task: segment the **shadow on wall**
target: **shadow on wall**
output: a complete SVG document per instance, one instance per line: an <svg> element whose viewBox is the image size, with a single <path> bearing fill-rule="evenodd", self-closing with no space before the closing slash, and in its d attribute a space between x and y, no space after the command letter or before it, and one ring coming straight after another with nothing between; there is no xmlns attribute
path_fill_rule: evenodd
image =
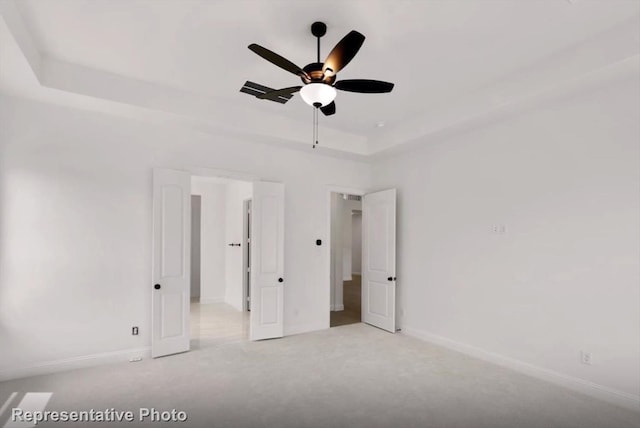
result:
<svg viewBox="0 0 640 428"><path fill-rule="evenodd" d="M12 205L11 200L10 187L12 183L11 177L5 166L0 163L0 350L0 381L4 380L4 371L8 369L9 362L16 359L16 353L34 349L28 337L20 334L15 324L11 322L15 317L15 312L28 310L26 301L17 299L14 292L10 289L12 278L15 267L12 268L11 256L16 257L9 251L10 243L9 228L7 224L9 220L9 209ZM0 145L0 160L4 157L4 148ZM14 189L20 187L14 184Z"/></svg>
<svg viewBox="0 0 640 428"><path fill-rule="evenodd" d="M6 240L4 232L5 227L4 224L5 213L7 204L6 204L4 195L7 180L6 177L6 173L1 160L3 159L4 147L0 145L0 339L3 339L7 337L8 333L2 314L7 312L3 310L3 302L7 302L6 290L3 288L2 273L5 272L5 264L4 255L7 253L4 247ZM0 359L0 368L3 362ZM0 144L1 141L2 135L0 135ZM2 340L3 347L4 349L4 343ZM0 114L2 113L0 109Z"/></svg>

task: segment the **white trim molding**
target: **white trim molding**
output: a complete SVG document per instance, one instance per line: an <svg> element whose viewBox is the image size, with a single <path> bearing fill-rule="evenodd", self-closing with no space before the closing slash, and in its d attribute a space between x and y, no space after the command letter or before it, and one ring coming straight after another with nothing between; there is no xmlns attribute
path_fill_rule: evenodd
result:
<svg viewBox="0 0 640 428"><path fill-rule="evenodd" d="M133 359L150 358L150 347L139 347L109 352L99 353L63 359L42 362L29 366L17 367L0 370L0 381L3 381L53 373L97 366L106 364L126 362Z"/></svg>
<svg viewBox="0 0 640 428"><path fill-rule="evenodd" d="M566 388L640 413L640 396L631 394L578 378L570 376L495 353L467 344L463 343L422 330L404 326L402 330L402 334L422 340L486 361Z"/></svg>

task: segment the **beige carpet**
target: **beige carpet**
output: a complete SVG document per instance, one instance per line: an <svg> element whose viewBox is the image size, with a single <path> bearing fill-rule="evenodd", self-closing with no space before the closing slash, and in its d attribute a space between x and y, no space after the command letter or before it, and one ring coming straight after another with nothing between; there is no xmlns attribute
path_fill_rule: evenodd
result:
<svg viewBox="0 0 640 428"><path fill-rule="evenodd" d="M628 428L640 426L640 415L574 392L399 334L391 334L360 323L280 339L257 342L238 342L206 347L184 354L136 363L124 363L0 383L0 405L14 392L45 391L54 393L46 410L97 409L112 408L137 411L141 407L153 407L160 410L178 409L188 412L188 422L180 424L121 424L109 423L65 426L99 426L110 427L157 426L235 428L261 427L288 428L411 428ZM43 423L37 427L55 427L60 425ZM0 421L0 426L4 425L7 414Z"/></svg>
<svg viewBox="0 0 640 428"><path fill-rule="evenodd" d="M331 311L330 318L330 326L333 327L357 323L361 322L361 275L353 275L351 281L344 281L343 286L344 293L343 298L344 302L344 310L340 311Z"/></svg>

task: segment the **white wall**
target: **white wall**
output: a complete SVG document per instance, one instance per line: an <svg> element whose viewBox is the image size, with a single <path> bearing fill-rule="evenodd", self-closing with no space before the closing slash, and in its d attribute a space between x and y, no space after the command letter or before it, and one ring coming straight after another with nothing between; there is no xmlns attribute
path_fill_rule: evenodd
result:
<svg viewBox="0 0 640 428"><path fill-rule="evenodd" d="M587 381L636 397L640 394L639 234L640 230L639 100L640 86L636 74L568 95L474 131L437 141L424 141L420 149L377 163L374 172L377 188L398 187L398 285L402 295L400 305L404 312L403 331L497 358L503 357ZM580 361L581 350L592 353L593 365L583 365ZM506 234L492 234L492 225L506 224Z"/></svg>
<svg viewBox="0 0 640 428"><path fill-rule="evenodd" d="M238 310L243 311L243 251L246 251L246 242L243 238L243 233L244 221L243 223L244 209L243 205L244 200L252 198L252 185L250 182L234 181L226 184L226 218L225 222L226 240L227 244L232 243L240 243L242 247L236 247L226 246L225 264L226 282L225 302Z"/></svg>
<svg viewBox="0 0 640 428"><path fill-rule="evenodd" d="M352 274L361 274L362 252L362 215L361 211L353 213L355 214L352 217L352 266L351 270Z"/></svg>
<svg viewBox="0 0 640 428"><path fill-rule="evenodd" d="M223 302L226 294L226 265L225 261L226 247L226 233L225 228L226 212L225 208L226 202L226 185L221 183L213 182L201 177L192 177L191 184L191 194L201 196L201 251L200 302L205 304Z"/></svg>
<svg viewBox="0 0 640 428"><path fill-rule="evenodd" d="M369 166L359 162L322 156L311 149L301 151L248 142L228 135L217 136L56 106L1 96L0 101L0 319L0 378L33 372L36 364L55 363L45 370L53 370L61 360L150 346L152 167L187 168L210 168L241 172L267 180L284 182L286 191L285 236L285 334L324 328L328 323L326 284L322 282L329 252L315 245L316 238L326 239L326 185L365 188L369 185ZM131 336L131 326L140 326L140 336Z"/></svg>

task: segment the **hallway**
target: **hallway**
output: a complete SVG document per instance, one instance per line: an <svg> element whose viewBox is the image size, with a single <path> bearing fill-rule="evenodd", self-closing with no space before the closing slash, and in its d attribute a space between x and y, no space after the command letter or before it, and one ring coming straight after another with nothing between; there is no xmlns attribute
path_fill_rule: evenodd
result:
<svg viewBox="0 0 640 428"><path fill-rule="evenodd" d="M242 312L225 303L216 303L202 304L192 298L191 305L191 344L192 350L213 344L232 343L248 340L249 326L249 311Z"/></svg>
<svg viewBox="0 0 640 428"><path fill-rule="evenodd" d="M361 276L354 274L351 281L344 281L343 285L344 293L344 310L340 311L331 311L330 316L330 327L334 327L339 326L357 323L361 322Z"/></svg>

